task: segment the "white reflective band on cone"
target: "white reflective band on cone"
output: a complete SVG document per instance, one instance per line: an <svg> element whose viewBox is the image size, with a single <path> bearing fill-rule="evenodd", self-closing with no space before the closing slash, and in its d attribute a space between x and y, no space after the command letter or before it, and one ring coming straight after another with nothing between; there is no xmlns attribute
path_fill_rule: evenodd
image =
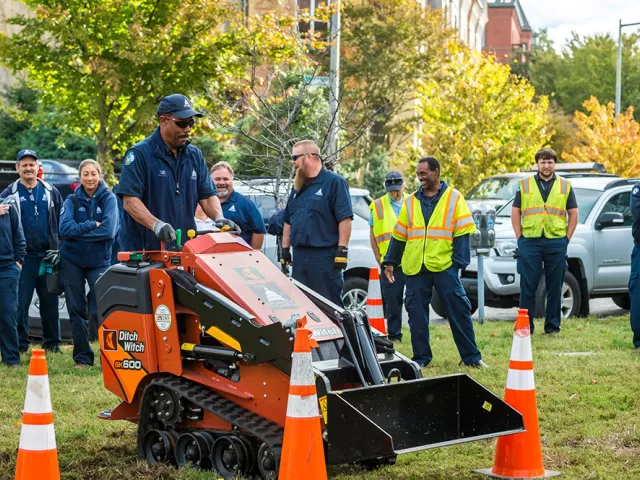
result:
<svg viewBox="0 0 640 480"><path fill-rule="evenodd" d="M531 338L530 336L525 337L521 337L514 335L510 359L518 361L533 361L532 355Z"/></svg>
<svg viewBox="0 0 640 480"><path fill-rule="evenodd" d="M368 304L366 308L367 312L367 315L369 319L376 318L384 318L384 314L383 307L379 305L369 306Z"/></svg>
<svg viewBox="0 0 640 480"><path fill-rule="evenodd" d="M30 413L52 413L52 407L50 397L49 382L48 375L29 375L27 386L27 390L24 407L24 411Z"/></svg>
<svg viewBox="0 0 640 480"><path fill-rule="evenodd" d="M533 370L519 370L509 369L507 378L506 387L507 389L524 391L535 390L534 374Z"/></svg>
<svg viewBox="0 0 640 480"><path fill-rule="evenodd" d="M368 289L370 292L372 289L373 288L380 288L380 280L369 280L369 284Z"/></svg>
<svg viewBox="0 0 640 480"><path fill-rule="evenodd" d="M290 381L290 385L299 386L308 386L315 385L312 363L312 356L311 352L292 352L292 364Z"/></svg>
<svg viewBox="0 0 640 480"><path fill-rule="evenodd" d="M55 433L53 424L47 425L31 425L23 424L22 426L19 445L19 449L23 450L38 451L46 451L56 449Z"/></svg>
<svg viewBox="0 0 640 480"><path fill-rule="evenodd" d="M316 395L312 395L304 397L299 395L289 394L287 408L286 416L290 418L314 418L319 417L318 400Z"/></svg>

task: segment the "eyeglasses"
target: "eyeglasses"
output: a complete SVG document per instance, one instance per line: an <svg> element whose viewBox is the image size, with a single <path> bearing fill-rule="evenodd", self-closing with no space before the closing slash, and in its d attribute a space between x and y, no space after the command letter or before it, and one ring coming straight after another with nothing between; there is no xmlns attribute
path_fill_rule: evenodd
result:
<svg viewBox="0 0 640 480"><path fill-rule="evenodd" d="M171 117L167 116L168 119L172 120L175 124L177 126L182 129L184 129L188 127L193 127L195 123L196 122L192 119L188 120L181 120Z"/></svg>

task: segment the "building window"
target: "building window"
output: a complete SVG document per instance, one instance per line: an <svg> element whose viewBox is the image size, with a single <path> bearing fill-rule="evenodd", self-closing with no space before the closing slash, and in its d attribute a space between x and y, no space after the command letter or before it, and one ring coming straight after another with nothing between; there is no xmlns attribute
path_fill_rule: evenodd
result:
<svg viewBox="0 0 640 480"><path fill-rule="evenodd" d="M316 21L306 22L302 21L298 23L299 32L304 33L318 31L328 31L328 24L324 22ZM325 1L317 0L297 0L298 11L307 10L312 18L315 14L316 7L327 5Z"/></svg>

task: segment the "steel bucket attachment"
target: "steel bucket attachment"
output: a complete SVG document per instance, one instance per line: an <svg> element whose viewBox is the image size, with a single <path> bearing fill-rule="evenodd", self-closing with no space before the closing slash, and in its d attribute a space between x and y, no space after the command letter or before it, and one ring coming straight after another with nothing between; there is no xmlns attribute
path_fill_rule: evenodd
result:
<svg viewBox="0 0 640 480"><path fill-rule="evenodd" d="M327 406L328 464L343 464L384 457L415 451L521 432L524 428L522 415L465 373L380 385L328 393Z"/></svg>

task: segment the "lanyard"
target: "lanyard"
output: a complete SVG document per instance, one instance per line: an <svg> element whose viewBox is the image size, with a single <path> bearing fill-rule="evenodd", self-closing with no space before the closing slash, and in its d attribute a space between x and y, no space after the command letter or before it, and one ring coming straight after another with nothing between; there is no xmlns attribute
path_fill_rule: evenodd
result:
<svg viewBox="0 0 640 480"><path fill-rule="evenodd" d="M29 194L29 200L33 202L34 206L35 216L37 220L37 218L39 213L38 212L37 200L35 199L33 190L37 188L38 187L33 187L35 188L27 189L27 190Z"/></svg>

